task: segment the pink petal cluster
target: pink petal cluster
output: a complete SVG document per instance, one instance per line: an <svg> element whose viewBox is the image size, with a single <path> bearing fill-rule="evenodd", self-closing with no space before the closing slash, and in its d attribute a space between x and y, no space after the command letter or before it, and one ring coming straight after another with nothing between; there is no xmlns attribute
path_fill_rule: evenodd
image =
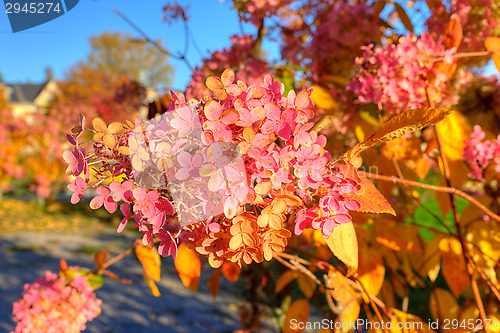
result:
<svg viewBox="0 0 500 333"><path fill-rule="evenodd" d="M433 59L437 57L445 57L445 62L454 62L450 56L455 49L445 50L442 39L436 40L428 33L422 33L418 38L412 34L400 38L398 43L375 47L371 44L363 47L364 53L363 57L356 59L360 69L347 88L354 92L361 103L375 103L380 108L389 113L398 113L409 109L420 108L427 104L425 88L428 80L436 76L432 90L436 92L443 91L446 86L446 78L433 72Z"/></svg>
<svg viewBox="0 0 500 333"><path fill-rule="evenodd" d="M55 273L47 271L44 276L37 278L33 283L25 285L23 294L20 300L13 304L13 316L17 324L14 333L74 333L83 331L87 321L91 321L101 313L101 300L97 299L92 287L87 282L87 278L77 274L71 281L66 281L65 277L60 277Z"/></svg>
<svg viewBox="0 0 500 333"><path fill-rule="evenodd" d="M480 51L484 49L484 40L491 35L498 26L497 18L499 9L498 4L495 0L447 0L448 10L444 5L440 6L431 6L432 15L425 22L429 30L439 36L443 35L448 24L451 14L457 14L461 24L463 32L463 38L458 50L463 51Z"/></svg>
<svg viewBox="0 0 500 333"><path fill-rule="evenodd" d="M212 53L210 57L205 59L201 67L194 69L190 84L186 91L186 97L189 99L201 99L210 93L205 84L206 78L211 75L219 76L225 68L238 68L237 79L244 81L251 85L261 85L264 76L269 70L268 63L252 54L255 43L252 35L235 35L231 37L231 47Z"/></svg>
<svg viewBox="0 0 500 333"><path fill-rule="evenodd" d="M327 138L313 129L314 106L310 96L313 90L289 91L285 96L285 86L269 74L264 76L260 85L249 85L238 79L232 69L226 69L220 77L208 77L205 82L212 95L191 106L181 92L171 92L173 98L163 118L145 123L136 123L136 128L118 137L118 143L128 141L131 155L124 156L115 148L104 147L103 143L94 143L94 155L85 158L103 162L104 167L100 169L96 183L87 185L83 178L79 178L70 186L75 192L75 201L81 199L85 186L97 188L98 195L90 201L92 209L104 206L110 213L116 211L119 204L124 217L117 230L122 231L130 218L134 218L134 224L143 234L143 244L152 246L154 236L160 240L159 251L162 256L176 255L178 242L194 243L199 253L208 255L210 264L220 265L224 259L239 263L252 257L258 262L272 242L275 249L285 250L281 239L291 237L290 229L294 229L294 222L283 217L292 211L292 206L304 207L304 203L316 205L316 209L303 209L296 221L295 231L298 235L306 228L321 229L324 237L328 237L337 225L351 221L350 211L359 209L359 203L351 197L360 189L356 176L346 176L331 163L331 156L325 148ZM289 198L269 208L275 197L280 195ZM112 181L109 186L100 184L105 178L106 171ZM256 223L264 208L270 215ZM116 181L115 176L125 174L126 181ZM303 220L302 215L315 217L309 221ZM236 238L230 243L231 235Z"/></svg>
<svg viewBox="0 0 500 333"><path fill-rule="evenodd" d="M474 126L474 131L471 135L471 140L465 141L465 145L463 153L464 159L468 162L471 169L469 176L482 181L484 170L492 163L496 164L495 171L500 173L500 136L498 136L496 141L488 140L484 140L485 136L485 133L478 124Z"/></svg>
<svg viewBox="0 0 500 333"><path fill-rule="evenodd" d="M316 230L320 230L325 239L329 237L335 227L343 223L347 223L353 221L348 210L356 210L360 208L360 204L356 200L352 199L352 195L358 191L360 187L358 183L354 179L347 177L339 171L335 176L330 177L326 180L330 183L331 188L325 196L320 201L318 207L306 208L302 209L297 213L295 229L295 234L301 234L305 228L312 228Z"/></svg>

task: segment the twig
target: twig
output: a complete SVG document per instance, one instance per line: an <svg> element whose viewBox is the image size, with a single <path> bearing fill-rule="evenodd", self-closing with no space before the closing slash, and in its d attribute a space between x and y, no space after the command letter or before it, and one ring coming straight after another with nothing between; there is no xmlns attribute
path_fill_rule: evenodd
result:
<svg viewBox="0 0 500 333"><path fill-rule="evenodd" d="M372 299L370 293L368 292L359 278L357 273L354 274L354 278L355 278L357 283L360 285L368 299L380 323L383 323L384 321L380 312L377 306ZM388 333L386 325L382 325L382 327L385 333Z"/></svg>
<svg viewBox="0 0 500 333"><path fill-rule="evenodd" d="M483 56L487 56L491 54L491 52L489 51L481 51L479 52L468 52L458 53L453 55L453 58L457 59L460 58L474 57ZM439 62L444 60L446 58L444 57L438 57L434 59L433 58L433 62Z"/></svg>
<svg viewBox="0 0 500 333"><path fill-rule="evenodd" d="M192 70L192 67L189 62L186 58L186 54L185 54L178 56L173 54L152 40L136 25L127 17L117 9L113 8L113 11L123 19L135 30L149 43L159 50L161 52L167 55L168 56L178 60L183 61L190 70Z"/></svg>
<svg viewBox="0 0 500 333"><path fill-rule="evenodd" d="M450 201L457 233L456 236L461 245L463 257L465 262L468 276L471 283L472 292L483 323L487 321L487 319L484 307L478 287L477 282L474 276L474 270L472 260L464 239L463 233L460 224L460 218L453 193L449 192ZM451 179L451 173L447 159L442 148L442 143L438 129L438 123L434 127L434 131L438 146L443 167L443 175L448 188L452 188ZM430 97L427 87L425 89L428 102L430 107L435 107L433 100Z"/></svg>
<svg viewBox="0 0 500 333"><path fill-rule="evenodd" d="M358 174L361 176L379 180L391 182L396 183L403 183L412 186L430 190L440 192L452 193L453 194L461 197L473 204L494 220L500 223L500 216L494 213L478 201L469 195L455 188L449 187L445 187L427 184L422 183L399 178L391 176L392 177L370 173L368 172L358 171Z"/></svg>

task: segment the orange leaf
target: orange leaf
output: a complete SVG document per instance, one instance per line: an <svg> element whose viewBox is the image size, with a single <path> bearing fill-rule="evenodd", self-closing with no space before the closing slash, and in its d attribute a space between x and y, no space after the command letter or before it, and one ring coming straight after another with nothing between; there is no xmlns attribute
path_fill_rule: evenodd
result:
<svg viewBox="0 0 500 333"><path fill-rule="evenodd" d="M155 281L159 281L161 273L161 264L160 257L156 249L141 245L135 247L135 252L144 269L145 274Z"/></svg>
<svg viewBox="0 0 500 333"><path fill-rule="evenodd" d="M101 248L94 256L94 262L98 270L101 270L106 261L109 256L109 254L106 250L102 249Z"/></svg>
<svg viewBox="0 0 500 333"><path fill-rule="evenodd" d="M201 264L198 256L196 252L190 249L186 244L183 243L179 246L177 255L174 261L175 267L183 284L187 287L191 289L195 292L197 292L200 274L201 274Z"/></svg>
<svg viewBox="0 0 500 333"><path fill-rule="evenodd" d="M147 286L151 289L152 293L155 297L159 297L161 295L157 286L154 280L151 278L145 273L143 273L144 282L145 281Z"/></svg>
<svg viewBox="0 0 500 333"><path fill-rule="evenodd" d="M386 142L413 132L434 124L440 121L453 112L450 110L443 110L435 108L428 107L424 108L414 109L396 115L387 121L377 130L364 141L352 148L353 152L349 151L343 156L352 156L380 142Z"/></svg>
<svg viewBox="0 0 500 333"><path fill-rule="evenodd" d="M341 224L334 228L333 232L330 236L326 241L328 246L334 255L345 264L348 268L350 272L355 272L358 267L358 245L356 233L352 222Z"/></svg>
<svg viewBox="0 0 500 333"><path fill-rule="evenodd" d="M352 198L359 202L361 206L357 211L368 213L388 213L393 215L397 215L390 204L371 181L365 177L360 177L361 183L361 188Z"/></svg>
<svg viewBox="0 0 500 333"><path fill-rule="evenodd" d="M454 320L452 319L457 319L460 309L460 307L452 294L446 290L437 288L432 291L430 299L430 311L433 318L438 320L441 322L445 319Z"/></svg>
<svg viewBox="0 0 500 333"><path fill-rule="evenodd" d="M335 269L331 269L328 274L327 286L331 295L335 301L335 303L341 312L337 320L342 323L348 323L356 321L359 315L360 309L360 305L357 299L356 293L353 289L347 282L347 278Z"/></svg>
<svg viewBox="0 0 500 333"><path fill-rule="evenodd" d="M302 292L307 298L311 298L316 290L316 282L314 281L308 276L303 273L300 273L297 279L298 284L299 288Z"/></svg>
<svg viewBox="0 0 500 333"><path fill-rule="evenodd" d="M465 260L463 256L461 244L456 238L444 238L439 242L439 247L441 251L443 260L442 265L442 273L445 280L453 293L458 298L463 291L470 283L467 271Z"/></svg>
<svg viewBox="0 0 500 333"><path fill-rule="evenodd" d="M301 332L305 328L305 324L309 316L310 310L310 305L308 299L300 299L293 302L290 306L285 316L285 319L283 327L283 333ZM299 329L298 323L303 323L302 329Z"/></svg>
<svg viewBox="0 0 500 333"><path fill-rule="evenodd" d="M241 271L241 267L234 263L230 262L224 262L222 265L222 272L225 278L230 282L235 283L238 279L240 275Z"/></svg>
<svg viewBox="0 0 500 333"><path fill-rule="evenodd" d="M500 73L500 37L489 37L485 39L485 46L488 51L492 52L492 58L496 68Z"/></svg>
<svg viewBox="0 0 500 333"><path fill-rule="evenodd" d="M398 3L394 3L395 8L398 15L405 28L412 33L414 32L412 23L411 22L411 21L403 7L399 4Z"/></svg>
<svg viewBox="0 0 500 333"><path fill-rule="evenodd" d="M219 269L215 269L210 278L207 282L207 287L208 289L211 293L214 299L217 295L219 290L221 278L221 272Z"/></svg>
<svg viewBox="0 0 500 333"><path fill-rule="evenodd" d="M445 31L445 46L448 48L458 48L461 42L463 36L462 27L458 16L455 12L451 17L451 19Z"/></svg>
<svg viewBox="0 0 500 333"><path fill-rule="evenodd" d="M377 250L371 247L362 247L360 250L360 254L359 259L360 259L358 272L360 280L369 293L376 296L380 291L382 287L384 281L385 271L385 267L383 259L381 253Z"/></svg>
<svg viewBox="0 0 500 333"><path fill-rule="evenodd" d="M281 274L275 286L275 293L279 293L285 287L289 284L299 276L299 271L289 270L282 274Z"/></svg>

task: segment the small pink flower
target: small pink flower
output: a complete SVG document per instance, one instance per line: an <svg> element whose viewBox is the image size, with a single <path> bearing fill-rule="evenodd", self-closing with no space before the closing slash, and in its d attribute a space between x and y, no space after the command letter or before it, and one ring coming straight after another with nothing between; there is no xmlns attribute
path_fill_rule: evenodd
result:
<svg viewBox="0 0 500 333"><path fill-rule="evenodd" d="M112 197L115 202L117 202L121 200L123 200L127 202L132 202L134 198L133 197L132 189L134 188L134 184L132 181L128 180L122 183L118 182L112 182L109 186L110 190L113 192Z"/></svg>
<svg viewBox="0 0 500 333"><path fill-rule="evenodd" d="M120 210L124 216L124 217L121 221L118 227L117 232L120 233L123 231L127 224L129 219L131 218L130 211L130 204L128 203L122 203L120 206Z"/></svg>
<svg viewBox="0 0 500 333"><path fill-rule="evenodd" d="M154 232L154 234L159 240L160 238L160 244L158 247L158 251L160 255L166 257L171 255L175 260L177 253L177 245L174 238L173 237L170 232L164 229L160 229L160 230Z"/></svg>
<svg viewBox="0 0 500 333"><path fill-rule="evenodd" d="M78 203L79 201L84 199L84 192L87 187L87 183L85 182L83 178L78 177L70 184L66 186L69 190L74 192L71 197L71 203L74 204Z"/></svg>
<svg viewBox="0 0 500 333"><path fill-rule="evenodd" d="M115 202L113 198L110 194L111 194L111 189L107 186L99 186L97 189L97 193L100 194L92 199L90 203L90 207L93 209L97 209L103 206L104 204L105 209L110 213L114 213L117 209L117 202Z"/></svg>
<svg viewBox="0 0 500 333"><path fill-rule="evenodd" d="M83 149L81 150L76 147L71 151L65 151L63 154L63 158L69 165L67 169L66 168L66 173L71 174L76 177L80 175L82 172L87 171L87 163L85 160L85 153Z"/></svg>
<svg viewBox="0 0 500 333"><path fill-rule="evenodd" d="M158 192L152 191L146 192L146 190L142 188L137 188L133 190L133 194L137 201L136 202L133 208L134 212L140 211L145 218L152 218L158 213L158 209L156 208L156 204L160 196Z"/></svg>

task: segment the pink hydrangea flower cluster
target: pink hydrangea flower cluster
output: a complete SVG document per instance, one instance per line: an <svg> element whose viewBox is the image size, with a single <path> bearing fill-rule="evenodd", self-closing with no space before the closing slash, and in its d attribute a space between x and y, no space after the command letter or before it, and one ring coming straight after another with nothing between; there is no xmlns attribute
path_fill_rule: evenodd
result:
<svg viewBox="0 0 500 333"><path fill-rule="evenodd" d="M493 0L450 0L445 2L447 2L448 10L444 5L440 6L431 6L432 15L427 19L426 24L429 30L441 36L447 27L450 15L454 13L458 15L463 31L463 38L458 50L463 51L479 51L484 49L484 41L487 37L491 36L494 30L498 28L498 22L496 18L500 9L497 1Z"/></svg>
<svg viewBox="0 0 500 333"><path fill-rule="evenodd" d="M311 72L313 76L313 80L317 82L323 82L322 77L329 75L350 74L351 66L341 66L340 63L345 64L353 62L356 56L361 56L360 48L364 45L380 40L382 32L377 20L372 13L372 6L364 2L354 3L338 1L331 6L319 12L316 19L319 23L311 37L311 42L305 49L305 57L311 59L311 63L307 67Z"/></svg>
<svg viewBox="0 0 500 333"><path fill-rule="evenodd" d="M175 255L180 241L192 244L200 254L207 255L212 266L217 268L226 260L238 263L253 261L271 260L273 252L283 252L293 229L299 234L306 228L320 229L326 239L336 225L352 221L349 211L359 209L359 203L351 197L359 190L358 178L354 169L347 164L332 164L330 154L325 150L326 138L313 130L313 103L310 97L312 90L290 91L284 96L285 86L268 74L264 78L261 86L248 85L237 78L232 69L226 69L221 77L209 76L205 83L213 96L194 105L188 103L182 92L174 93L167 112L161 120L152 120L148 123L127 124L120 132L112 134L108 128L119 128L116 124L109 125L105 135L115 135L116 139L94 142L94 154L86 156L78 143L83 132L67 138L75 147L67 159L70 163L69 171L78 178L67 187L74 192L72 202L76 203L83 198L85 188L96 187L98 195L89 202L94 209L104 206L111 214L119 207L125 217L118 228L120 232L131 217L143 235L143 243L152 245L153 237L160 239L159 251L162 256ZM288 221L285 216L306 206L311 207L318 205L317 216L306 223L300 219ZM88 164L101 162L96 183L88 185L89 177L82 178L79 173L88 174ZM128 180L120 181L113 178L120 174L125 175ZM112 179L111 185L100 185L103 179ZM103 134L96 137L101 141Z"/></svg>
<svg viewBox="0 0 500 333"><path fill-rule="evenodd" d="M87 278L77 274L70 282L54 273L47 271L44 276L37 278L33 283L25 285L23 294L20 300L13 304L13 316L17 324L14 333L73 333L80 332L85 329L85 325L87 321L91 321L101 313L101 300L97 299L92 287L87 282Z"/></svg>
<svg viewBox="0 0 500 333"><path fill-rule="evenodd" d="M251 35L235 35L231 37L231 47L212 53L210 57L204 60L201 68L196 68L193 72L190 84L185 93L188 99L201 99L211 93L205 85L205 79L211 75L219 76L225 68L237 68L237 79L246 82L251 85L262 85L264 75L269 71L269 67L266 61L260 59L252 53L255 43L255 41Z"/></svg>
<svg viewBox="0 0 500 333"><path fill-rule="evenodd" d="M400 38L398 43L375 47L371 44L363 47L364 53L363 57L357 59L357 63L360 67L359 71L347 87L355 93L361 103L375 103L380 108L389 113L398 113L409 109L420 108L427 104L425 88L427 84L426 80L430 80L435 77L434 84L430 87L434 93L445 90L447 76L435 71L433 59L437 57L445 57L445 63L451 63L455 60L451 56L455 50L453 49L445 50L441 39L435 41L429 33L422 33L419 38L412 34Z"/></svg>
<svg viewBox="0 0 500 333"><path fill-rule="evenodd" d="M471 172L469 173L469 177L473 177L478 180L482 180L484 171L491 163L495 163L495 171L500 174L500 135L498 136L496 141L488 140L484 140L485 136L485 133L479 125L474 125L474 131L471 135L471 140L465 141L465 145L463 153L464 158L469 164L471 168Z"/></svg>

